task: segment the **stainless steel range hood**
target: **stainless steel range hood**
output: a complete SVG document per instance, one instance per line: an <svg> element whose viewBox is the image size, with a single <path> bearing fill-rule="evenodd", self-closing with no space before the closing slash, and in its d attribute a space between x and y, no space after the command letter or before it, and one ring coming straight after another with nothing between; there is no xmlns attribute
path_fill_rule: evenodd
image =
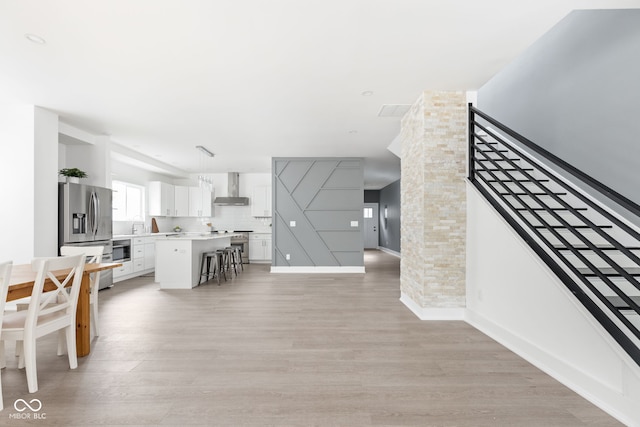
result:
<svg viewBox="0 0 640 427"><path fill-rule="evenodd" d="M214 200L214 204L220 206L245 206L249 205L249 197L239 197L239 173L235 172L229 172L228 175L228 197L216 197Z"/></svg>

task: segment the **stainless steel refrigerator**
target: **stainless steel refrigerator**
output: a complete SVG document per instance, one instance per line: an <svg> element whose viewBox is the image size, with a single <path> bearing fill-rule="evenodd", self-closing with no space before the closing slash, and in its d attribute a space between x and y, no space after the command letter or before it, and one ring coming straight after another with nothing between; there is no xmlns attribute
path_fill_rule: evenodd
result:
<svg viewBox="0 0 640 427"><path fill-rule="evenodd" d="M59 183L59 189L58 242L59 246L104 246L103 262L112 262L112 189L73 183ZM112 286L113 282L112 269L101 272L100 281L100 289Z"/></svg>

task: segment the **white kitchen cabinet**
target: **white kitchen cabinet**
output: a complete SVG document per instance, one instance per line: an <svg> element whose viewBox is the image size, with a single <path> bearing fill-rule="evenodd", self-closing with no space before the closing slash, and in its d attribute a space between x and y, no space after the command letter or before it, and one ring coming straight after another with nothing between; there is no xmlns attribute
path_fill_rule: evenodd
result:
<svg viewBox="0 0 640 427"><path fill-rule="evenodd" d="M114 283L136 277L145 274L151 273L155 268L155 244L156 236L142 236L131 238L132 245L131 250L131 261L123 262L123 266L114 270Z"/></svg>
<svg viewBox="0 0 640 427"><path fill-rule="evenodd" d="M249 240L249 261L259 263L270 262L272 258L272 237L271 233L250 233Z"/></svg>
<svg viewBox="0 0 640 427"><path fill-rule="evenodd" d="M180 217L184 217L189 216L189 187L185 186L175 186L175 210L173 216Z"/></svg>
<svg viewBox="0 0 640 427"><path fill-rule="evenodd" d="M125 278L133 273L133 261L125 261L127 262L122 262L122 266L117 268L113 269L113 279L114 283L121 280L125 280Z"/></svg>
<svg viewBox="0 0 640 427"><path fill-rule="evenodd" d="M144 246L144 270L151 270L155 269L155 237L147 237Z"/></svg>
<svg viewBox="0 0 640 427"><path fill-rule="evenodd" d="M253 217L272 217L272 193L271 186L262 185L264 186L254 186L251 203L251 212Z"/></svg>
<svg viewBox="0 0 640 427"><path fill-rule="evenodd" d="M175 208L175 187L171 184L159 181L149 182L148 190L149 210L149 215L156 216L174 216Z"/></svg>
<svg viewBox="0 0 640 427"><path fill-rule="evenodd" d="M212 207L212 201L213 199L211 191L205 188L195 187L189 187L189 216L196 217L211 217L213 212Z"/></svg>
<svg viewBox="0 0 640 427"><path fill-rule="evenodd" d="M145 268L144 260L145 256L145 238L140 237L132 239L132 252L133 272L135 273L143 271Z"/></svg>

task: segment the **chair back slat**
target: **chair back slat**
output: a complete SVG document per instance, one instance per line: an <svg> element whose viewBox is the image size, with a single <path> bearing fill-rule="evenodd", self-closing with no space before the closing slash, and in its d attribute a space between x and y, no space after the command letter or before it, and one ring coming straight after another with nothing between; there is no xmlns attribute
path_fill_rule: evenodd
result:
<svg viewBox="0 0 640 427"><path fill-rule="evenodd" d="M62 256L66 256L82 254L86 255L86 263L101 263L104 250L104 246L60 246L60 252ZM96 272L90 274L90 289L92 293L97 292L100 278L100 272Z"/></svg>
<svg viewBox="0 0 640 427"><path fill-rule="evenodd" d="M37 258L32 261L32 268L37 271L25 324L25 328L37 325L39 318L61 312L65 315L75 316L78 298L86 257L82 255L75 255L55 258ZM66 270L70 270L64 275L64 279L59 280L53 272L59 272ZM55 289L44 291L44 285L49 282L54 283Z"/></svg>
<svg viewBox="0 0 640 427"><path fill-rule="evenodd" d="M0 262L0 331L2 326L2 320L5 307L12 268L12 261Z"/></svg>

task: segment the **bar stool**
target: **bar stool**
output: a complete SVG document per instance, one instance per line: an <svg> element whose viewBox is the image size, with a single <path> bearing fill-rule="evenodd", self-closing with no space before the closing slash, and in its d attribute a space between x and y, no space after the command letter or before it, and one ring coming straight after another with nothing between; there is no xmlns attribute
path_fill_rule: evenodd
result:
<svg viewBox="0 0 640 427"><path fill-rule="evenodd" d="M227 271L231 271L232 267L237 277L237 263L235 255L235 251L233 247L226 247L224 250L225 257L224 260L224 264Z"/></svg>
<svg viewBox="0 0 640 427"><path fill-rule="evenodd" d="M198 285L202 284L202 278L206 276L206 282L212 278L217 276L218 285L220 285L220 275L224 274L225 281L227 280L224 272L222 268L223 261L222 254L218 251L213 252L205 252L202 254L200 279ZM213 269L211 269L211 263L214 262Z"/></svg>
<svg viewBox="0 0 640 427"><path fill-rule="evenodd" d="M235 253L235 257L237 262L240 266L242 271L244 271L242 255L242 251L239 246L234 246L233 248Z"/></svg>

